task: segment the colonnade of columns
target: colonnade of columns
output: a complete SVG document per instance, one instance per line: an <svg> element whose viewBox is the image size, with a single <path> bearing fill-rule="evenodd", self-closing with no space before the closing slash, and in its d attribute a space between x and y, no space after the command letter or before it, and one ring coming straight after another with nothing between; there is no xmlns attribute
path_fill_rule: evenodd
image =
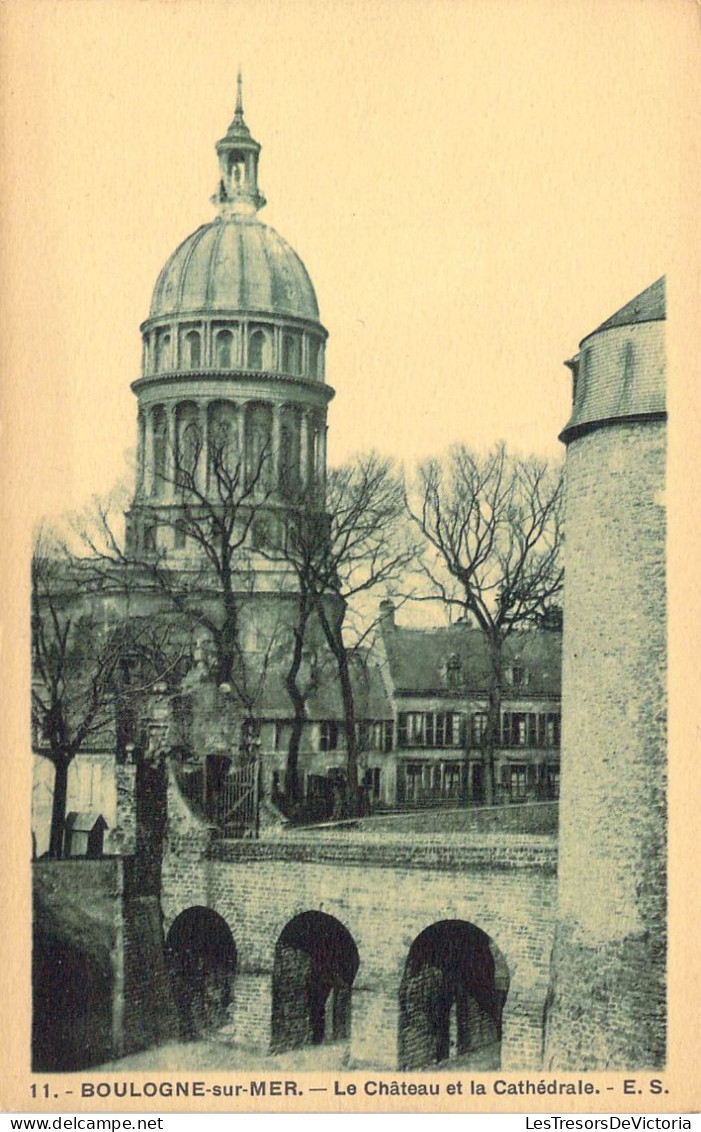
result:
<svg viewBox="0 0 701 1132"><path fill-rule="evenodd" d="M323 380L323 338L300 327L287 325L282 322L269 323L246 319L232 322L203 319L186 323L161 326L149 330L143 334L143 375L169 371L185 371L203 368L234 370L270 371Z"/></svg>
<svg viewBox="0 0 701 1132"><path fill-rule="evenodd" d="M215 489L218 470L231 478L238 470L242 490L245 483L285 494L304 489L313 484L324 486L326 464L326 432L325 411L295 404L213 399L209 401L164 402L139 410L138 495L163 501L174 498L178 481L191 474L198 489L205 494Z"/></svg>

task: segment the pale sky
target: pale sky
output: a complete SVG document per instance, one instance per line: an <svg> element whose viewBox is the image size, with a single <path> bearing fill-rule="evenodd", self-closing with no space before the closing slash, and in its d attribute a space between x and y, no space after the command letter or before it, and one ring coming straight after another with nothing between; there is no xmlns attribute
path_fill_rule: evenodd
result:
<svg viewBox="0 0 701 1132"><path fill-rule="evenodd" d="M696 25L686 3L542 0L354 0L287 0L283 3L206 0L11 0L2 11L6 82L3 112L9 216L0 264L8 282L3 335L10 348L10 405L17 447L13 486L23 494L28 515L74 508L123 477L135 441L136 401L128 386L140 373L140 334L158 272L176 245L215 213L208 200L218 182L214 147L233 115L238 64L243 68L245 120L263 147L258 178L269 203L261 215L299 252L315 284L323 322L329 331L327 379L337 392L330 411L329 458L336 463L359 449L376 448L410 464L459 440L482 448L502 437L512 448L559 458L557 435L568 417L570 389L564 362L582 337L652 281L677 269L689 182L687 139L693 134L691 85Z"/></svg>

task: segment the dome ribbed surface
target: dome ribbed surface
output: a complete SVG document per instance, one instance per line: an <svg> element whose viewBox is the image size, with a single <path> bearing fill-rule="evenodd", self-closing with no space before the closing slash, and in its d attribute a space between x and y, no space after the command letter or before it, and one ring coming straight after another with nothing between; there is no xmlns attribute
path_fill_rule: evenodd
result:
<svg viewBox="0 0 701 1132"><path fill-rule="evenodd" d="M160 273L154 289L150 312L151 318L171 315L180 316L191 311L237 311L298 317L318 322L319 314L315 292L307 271L299 257L276 231L253 218L220 217L196 230L177 248Z"/></svg>

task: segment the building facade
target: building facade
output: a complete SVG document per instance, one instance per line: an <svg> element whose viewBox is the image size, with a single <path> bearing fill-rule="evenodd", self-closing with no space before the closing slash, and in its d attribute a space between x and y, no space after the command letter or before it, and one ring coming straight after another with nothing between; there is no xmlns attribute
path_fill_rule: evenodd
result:
<svg viewBox="0 0 701 1132"><path fill-rule="evenodd" d="M392 602L383 602L378 653L392 705L392 724L388 727L381 796L388 805L411 806L484 802L487 796L485 754L488 718L490 663L483 632L460 623L449 628L417 629L397 626ZM514 802L556 799L559 791L561 632L535 630L513 634L505 649L499 743L494 753L495 802Z"/></svg>

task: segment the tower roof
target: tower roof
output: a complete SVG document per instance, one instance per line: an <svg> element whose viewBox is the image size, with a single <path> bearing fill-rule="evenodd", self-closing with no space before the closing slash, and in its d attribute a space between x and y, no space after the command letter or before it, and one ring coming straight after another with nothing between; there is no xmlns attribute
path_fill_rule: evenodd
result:
<svg viewBox="0 0 701 1132"><path fill-rule="evenodd" d="M664 320L666 316L665 289L665 277L663 276L627 303L581 341L594 334L616 327L646 322Z"/></svg>

